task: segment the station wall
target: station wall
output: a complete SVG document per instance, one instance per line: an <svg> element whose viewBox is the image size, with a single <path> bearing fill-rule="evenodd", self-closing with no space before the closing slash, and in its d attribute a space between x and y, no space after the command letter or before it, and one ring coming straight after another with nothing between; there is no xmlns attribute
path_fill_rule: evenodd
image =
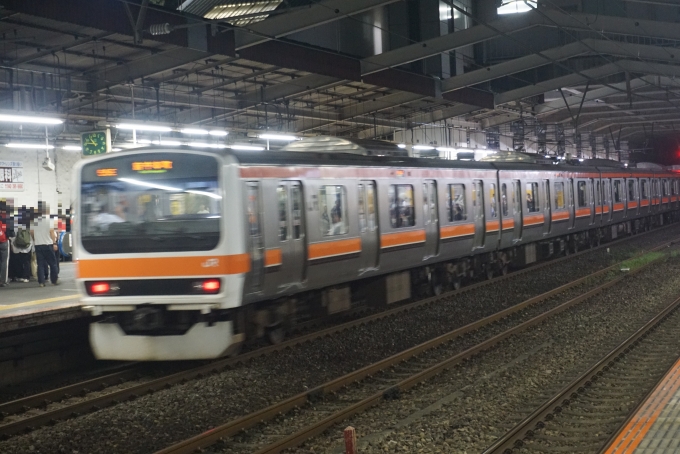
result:
<svg viewBox="0 0 680 454"><path fill-rule="evenodd" d="M0 161L20 162L23 170L23 190L8 190L0 185L0 198L13 198L15 206L37 207L39 199L48 202L52 216L56 215L60 207L64 210L69 209L71 196L71 180L72 170L77 161L81 159L80 151L71 151L58 148L49 151L51 159L55 166L55 171L48 171L41 166L45 158L45 150L15 149L0 147Z"/></svg>

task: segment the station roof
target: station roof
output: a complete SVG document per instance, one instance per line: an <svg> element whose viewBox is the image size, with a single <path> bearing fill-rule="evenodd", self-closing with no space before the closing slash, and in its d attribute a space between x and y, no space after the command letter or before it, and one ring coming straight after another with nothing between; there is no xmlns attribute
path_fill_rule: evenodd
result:
<svg viewBox="0 0 680 454"><path fill-rule="evenodd" d="M5 71L0 71L0 88L5 89L0 107L57 114L69 119L60 135L70 138L98 124L126 118L141 121L226 128L233 131L280 130L294 133L351 136L359 138L387 137L392 131L448 120L460 127L489 128L525 118L548 123L578 124L579 131L609 134L616 140L636 138L656 128L657 133L673 132L680 108L677 102L680 80L675 77L678 70L680 30L677 23L581 13L554 7L480 21L468 28L370 56L349 55L292 39L295 33L326 25L393 2L397 0L263 0L243 1L185 0L178 8L158 5L159 0L0 0L0 55ZM470 66L464 74L441 79L407 71L404 65L438 55L450 55L466 46L512 40L522 52L515 57L482 67ZM559 29L563 43L547 49L524 42L527 29L539 37L546 29ZM0 137L16 135L17 131L0 125ZM28 128L22 134L43 134L41 127Z"/></svg>

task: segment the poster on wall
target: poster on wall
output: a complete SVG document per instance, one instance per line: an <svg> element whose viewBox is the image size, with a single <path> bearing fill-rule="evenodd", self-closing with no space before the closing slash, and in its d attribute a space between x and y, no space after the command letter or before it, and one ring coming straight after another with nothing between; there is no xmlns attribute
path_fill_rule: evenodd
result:
<svg viewBox="0 0 680 454"><path fill-rule="evenodd" d="M0 191L24 191L24 180L23 163L19 161L0 161Z"/></svg>

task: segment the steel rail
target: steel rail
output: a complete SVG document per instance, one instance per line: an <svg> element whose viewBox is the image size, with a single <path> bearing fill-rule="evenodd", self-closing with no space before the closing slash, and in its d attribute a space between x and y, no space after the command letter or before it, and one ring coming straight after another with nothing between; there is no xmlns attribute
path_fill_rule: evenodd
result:
<svg viewBox="0 0 680 454"><path fill-rule="evenodd" d="M640 340L654 329L668 316L680 306L680 298L677 298L643 326L598 361L586 371L566 386L488 448L482 454L496 454L500 453L509 454L516 448L521 447L525 438L532 436L535 428L541 429L544 420L552 418L554 414L561 412L562 406L567 405L601 375L610 368L617 359L626 353L637 344Z"/></svg>
<svg viewBox="0 0 680 454"><path fill-rule="evenodd" d="M554 296L578 285L589 279L603 275L621 266L621 262L545 293L529 299L524 302L477 321L340 377L307 391L240 418L233 420L206 432L156 452L156 454L187 454L209 446L221 439L238 433L316 399L357 382L426 351L437 347L457 337L495 322L513 313ZM530 327L620 282L632 274L636 274L658 260L658 258L625 275L611 280L551 310L485 341L434 366L428 368L353 405L347 407L318 422L261 450L256 454L267 454L274 453L297 446L304 441L324 431L334 424L380 403L385 396L390 396L406 390L448 368L496 344L506 338ZM663 249L675 243L667 242L652 249L652 251Z"/></svg>
<svg viewBox="0 0 680 454"><path fill-rule="evenodd" d="M103 389L109 386L129 380L138 376L139 372L136 364L127 364L120 367L124 370L122 370L84 381L59 388L18 399L0 404L0 420L7 416L27 411L28 409L35 408L44 407L55 401L74 396L90 392L90 390Z"/></svg>
<svg viewBox="0 0 680 454"><path fill-rule="evenodd" d="M292 338L282 343L261 348L230 358L225 358L124 389L39 414L31 417L0 425L0 440L42 426L90 412L166 388L227 369L241 363L317 339L422 307L435 302L509 279L583 255L652 233L661 231L674 225L669 225L633 236L629 236L566 256L536 264L496 278L475 283L446 293L405 304L361 318ZM66 387L17 400L0 405L0 415L8 415L46 406L50 403L64 397L82 394L104 383L125 380L134 371L124 371L72 385ZM621 264L614 264L595 273L564 285L486 318L490 323L551 296L551 292L562 291L615 268ZM640 252L638 256L657 249L666 247L679 239L667 241L652 249ZM460 328L459 336L471 330L478 329L470 325ZM294 406L285 408L292 408L301 404L297 400Z"/></svg>

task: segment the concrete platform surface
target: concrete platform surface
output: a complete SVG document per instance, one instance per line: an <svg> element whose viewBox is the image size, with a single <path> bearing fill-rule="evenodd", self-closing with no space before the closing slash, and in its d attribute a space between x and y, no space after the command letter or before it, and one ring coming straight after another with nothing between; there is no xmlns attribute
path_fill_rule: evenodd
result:
<svg viewBox="0 0 680 454"><path fill-rule="evenodd" d="M604 452L608 454L659 454L680 452L680 358L619 434L616 438Z"/></svg>
<svg viewBox="0 0 680 454"><path fill-rule="evenodd" d="M54 286L48 283L45 287L39 287L38 281L31 281L27 283L12 282L6 287L0 288L0 332L10 331L15 329L81 317L85 315L79 308L79 296L75 287L74 274L75 268L72 262L62 262L60 266L59 280L61 285Z"/></svg>

